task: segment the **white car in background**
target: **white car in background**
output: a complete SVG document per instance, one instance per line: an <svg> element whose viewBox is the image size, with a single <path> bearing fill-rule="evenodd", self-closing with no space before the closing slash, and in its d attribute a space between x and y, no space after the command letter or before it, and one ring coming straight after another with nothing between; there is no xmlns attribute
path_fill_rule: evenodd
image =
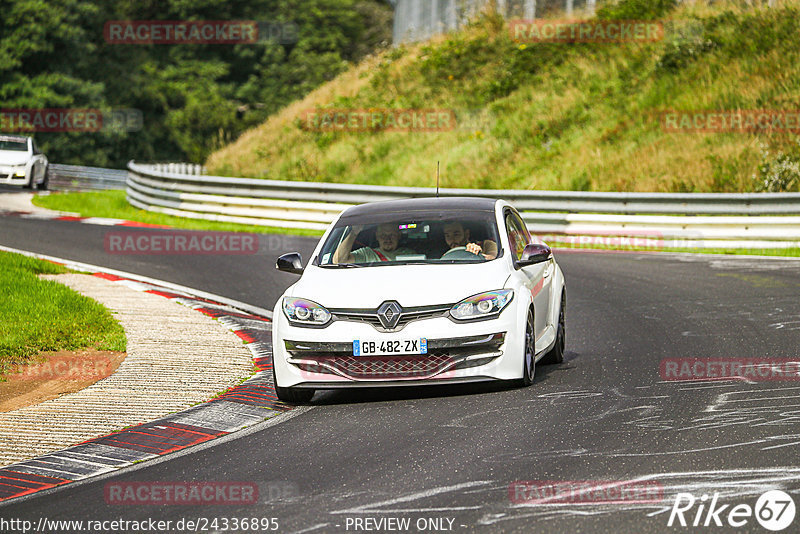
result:
<svg viewBox="0 0 800 534"><path fill-rule="evenodd" d="M26 188L41 189L47 189L48 183L48 161L45 155L40 151L31 137L10 135L0 135L0 184L21 185Z"/></svg>
<svg viewBox="0 0 800 534"><path fill-rule="evenodd" d="M527 386L533 382L536 363L560 363L564 356L566 291L564 277L547 244L534 242L518 212L506 201L480 198L426 198L369 203L347 209L330 225L305 269L298 253L283 254L276 263L279 270L303 275L277 302L273 319L273 372L278 399L294 403L309 401L317 389L458 384L503 380Z"/></svg>

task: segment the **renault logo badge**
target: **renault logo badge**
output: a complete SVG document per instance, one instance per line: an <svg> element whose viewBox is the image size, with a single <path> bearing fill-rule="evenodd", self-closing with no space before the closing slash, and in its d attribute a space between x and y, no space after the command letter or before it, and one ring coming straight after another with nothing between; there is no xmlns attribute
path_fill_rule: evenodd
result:
<svg viewBox="0 0 800 534"><path fill-rule="evenodd" d="M395 301L386 301L378 309L377 314L382 326L387 329L392 329L396 327L399 321L402 310L401 306Z"/></svg>

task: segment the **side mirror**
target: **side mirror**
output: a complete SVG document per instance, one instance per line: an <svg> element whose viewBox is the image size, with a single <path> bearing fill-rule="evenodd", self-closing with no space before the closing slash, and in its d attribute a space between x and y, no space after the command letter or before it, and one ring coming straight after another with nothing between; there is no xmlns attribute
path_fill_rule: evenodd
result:
<svg viewBox="0 0 800 534"><path fill-rule="evenodd" d="M541 263L548 260L551 256L552 252L549 246L545 244L528 244L523 251L521 258L516 264L520 267Z"/></svg>
<svg viewBox="0 0 800 534"><path fill-rule="evenodd" d="M300 254L296 252L292 252L283 255L278 258L276 263L276 267L278 270L294 274L302 275L304 271L302 263L302 258Z"/></svg>

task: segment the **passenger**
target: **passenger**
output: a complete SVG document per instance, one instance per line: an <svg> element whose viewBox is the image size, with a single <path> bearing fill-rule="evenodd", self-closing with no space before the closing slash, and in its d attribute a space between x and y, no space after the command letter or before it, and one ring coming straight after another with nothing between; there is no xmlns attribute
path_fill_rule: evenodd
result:
<svg viewBox="0 0 800 534"><path fill-rule="evenodd" d="M467 252L477 255L481 255L488 260L497 258L498 248L496 242L489 239L485 240L480 244L470 242L470 233L469 229L465 229L461 223L456 221L444 223L444 237L450 250L460 247L465 247Z"/></svg>
<svg viewBox="0 0 800 534"><path fill-rule="evenodd" d="M378 225L376 235L379 247L376 249L365 247L352 251L355 240L359 233L363 230L364 226L360 225L353 226L348 234L334 252L333 262L337 264L342 263L373 263L387 261L394 261L398 255L417 254L413 250L404 247L398 248L401 234L397 224L391 223Z"/></svg>

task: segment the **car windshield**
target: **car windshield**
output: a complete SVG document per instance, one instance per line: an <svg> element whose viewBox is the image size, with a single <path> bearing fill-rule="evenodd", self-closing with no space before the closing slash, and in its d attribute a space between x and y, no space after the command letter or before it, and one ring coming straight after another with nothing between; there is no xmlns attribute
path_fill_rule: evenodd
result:
<svg viewBox="0 0 800 534"><path fill-rule="evenodd" d="M324 244L316 262L321 267L339 267L422 264L480 263L493 260L502 253L494 215L490 212L465 213L452 210L409 215L399 213L346 218L342 218L332 230Z"/></svg>
<svg viewBox="0 0 800 534"><path fill-rule="evenodd" d="M0 137L0 151L18 151L25 152L28 150L27 143L26 139L21 139L4 137Z"/></svg>

